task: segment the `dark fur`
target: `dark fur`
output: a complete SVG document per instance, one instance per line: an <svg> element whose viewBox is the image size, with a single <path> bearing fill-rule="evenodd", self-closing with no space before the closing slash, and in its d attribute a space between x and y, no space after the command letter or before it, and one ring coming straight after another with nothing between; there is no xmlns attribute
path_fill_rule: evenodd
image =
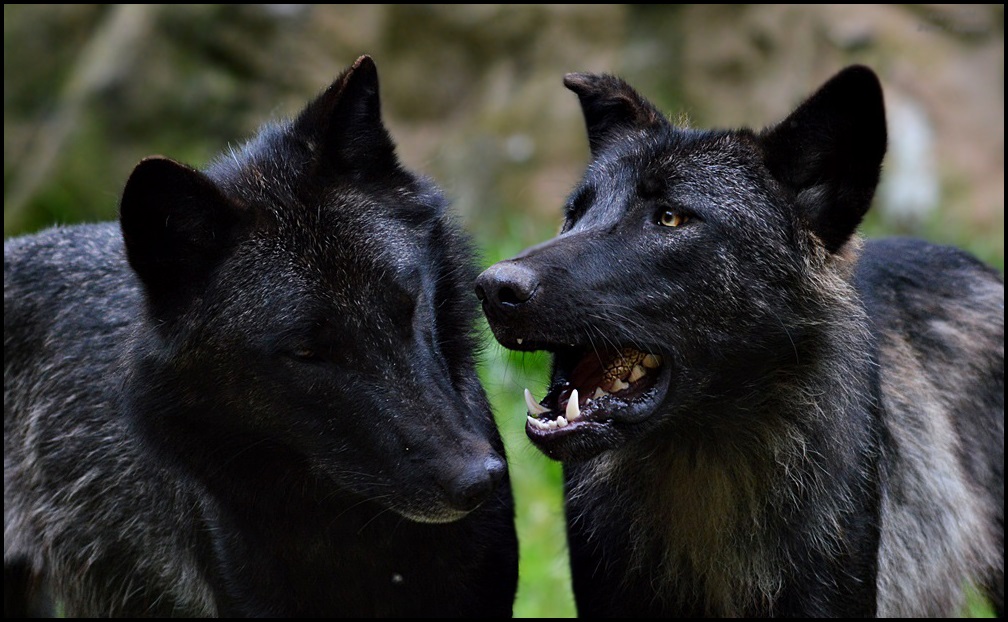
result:
<svg viewBox="0 0 1008 622"><path fill-rule="evenodd" d="M477 293L497 339L508 348L553 351L554 375L542 406L553 412L529 419L526 432L539 449L564 463L568 530L574 593L581 616L849 616L956 615L972 582L1003 612L1004 277L961 251L920 241L897 239L863 242L855 231L872 201L887 143L882 89L872 70L853 66L839 73L780 123L768 128L708 131L676 127L625 82L611 75L569 74L564 83L580 97L593 158L567 205L560 235L487 269L477 280ZM600 367L646 353L659 356L662 364L600 398L586 401L585 393L607 382ZM579 411L569 416L566 406L573 389L579 389Z"/></svg>
<svg viewBox="0 0 1008 622"><path fill-rule="evenodd" d="M39 613L50 594L67 615L466 616L510 616L517 583L517 543L504 448L474 366L473 250L434 184L401 168L381 119L376 68L363 56L293 120L264 127L255 138L198 171L164 158L144 159L130 176L122 196L119 223L61 227L4 242L5 614Z"/></svg>

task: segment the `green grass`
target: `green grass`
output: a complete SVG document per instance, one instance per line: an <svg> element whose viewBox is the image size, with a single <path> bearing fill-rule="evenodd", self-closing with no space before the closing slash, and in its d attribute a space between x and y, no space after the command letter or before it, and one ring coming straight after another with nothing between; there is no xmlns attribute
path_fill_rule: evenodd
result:
<svg viewBox="0 0 1008 622"><path fill-rule="evenodd" d="M995 613L989 601L976 590L971 588L968 594L966 610L961 617L976 618L991 618L996 617Z"/></svg>
<svg viewBox="0 0 1008 622"><path fill-rule="evenodd" d="M516 520L520 549L519 588L514 608L514 617L575 617L566 544L561 468L559 464L547 458L529 442L524 432L526 413L522 392L525 387L540 395L548 381L548 362L545 355L508 352L491 342L487 347L482 376L494 409L507 451L516 505Z"/></svg>
<svg viewBox="0 0 1008 622"><path fill-rule="evenodd" d="M506 448L516 506L516 522L520 551L519 585L514 608L514 618L563 618L576 617L571 585L566 536L561 464L549 459L531 444L525 433L526 409L522 392L527 388L540 398L549 382L550 360L546 353L522 353L506 350L494 340L485 319L480 319L485 348L481 358L480 375L492 405ZM525 247L538 241L529 237L537 228L512 216L493 223L482 223L496 233L479 240L484 256L483 267L517 254ZM548 225L540 233L548 236Z"/></svg>

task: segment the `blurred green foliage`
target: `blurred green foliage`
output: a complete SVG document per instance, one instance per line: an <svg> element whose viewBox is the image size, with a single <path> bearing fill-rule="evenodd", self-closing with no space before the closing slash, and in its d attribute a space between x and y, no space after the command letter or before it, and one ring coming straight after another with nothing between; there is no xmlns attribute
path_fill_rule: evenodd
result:
<svg viewBox="0 0 1008 622"><path fill-rule="evenodd" d="M542 396L549 382L550 362L545 353L525 353L506 350L496 343L484 319L481 324L485 344L482 359L481 376L505 443L516 504L516 520L520 549L519 587L514 609L515 617L527 618L534 617L559 618L576 616L571 589L566 544L566 525L563 504L562 472L560 464L547 458L529 442L525 434L526 412L523 392L526 387L538 397ZM484 267L517 254L524 247L520 237L495 237L482 240L481 246L484 250Z"/></svg>

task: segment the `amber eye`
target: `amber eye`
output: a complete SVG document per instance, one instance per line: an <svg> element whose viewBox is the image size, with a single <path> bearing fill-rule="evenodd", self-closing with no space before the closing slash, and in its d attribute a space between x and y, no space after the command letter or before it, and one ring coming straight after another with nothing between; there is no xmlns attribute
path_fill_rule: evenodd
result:
<svg viewBox="0 0 1008 622"><path fill-rule="evenodd" d="M666 210L660 215L659 222L662 226L671 227L678 227L684 225L689 219L688 217L672 210Z"/></svg>

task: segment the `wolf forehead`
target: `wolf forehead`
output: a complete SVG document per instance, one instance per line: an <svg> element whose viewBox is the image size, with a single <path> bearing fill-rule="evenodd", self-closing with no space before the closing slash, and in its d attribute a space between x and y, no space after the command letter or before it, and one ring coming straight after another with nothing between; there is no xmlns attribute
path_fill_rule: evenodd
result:
<svg viewBox="0 0 1008 622"><path fill-rule="evenodd" d="M752 209L752 203L741 204L730 199L739 196L758 196L772 193L775 188L767 184L761 149L752 129L695 129L676 126L666 122L657 127L629 132L600 150L588 165L580 182L570 194L566 208L569 217L578 217L589 208L604 208L622 212L634 201L653 201L696 210Z"/></svg>
<svg viewBox="0 0 1008 622"><path fill-rule="evenodd" d="M267 123L248 141L219 155L206 170L207 175L218 185L222 193L242 208L253 212L254 216L305 230L313 226L341 229L373 222L398 223L411 229L414 235L420 237L448 214L448 201L431 178L408 171L395 161L379 169L365 171L353 166L344 166L320 155L319 137L298 132L293 121ZM392 234L394 230L382 232Z"/></svg>
<svg viewBox="0 0 1008 622"><path fill-rule="evenodd" d="M309 138L291 131L289 124L269 125L247 142L220 155L201 171L162 157L145 158L133 171L122 195L120 219L129 262L145 284L151 313L174 321L191 300L213 300L216 307L268 314L271 302L280 301L291 317L345 310L398 307L429 292L446 280L464 279L464 270L453 270L451 266L471 259L466 239L446 208L446 202L433 182L405 171L392 157L365 161L361 167L341 157L315 157Z"/></svg>

